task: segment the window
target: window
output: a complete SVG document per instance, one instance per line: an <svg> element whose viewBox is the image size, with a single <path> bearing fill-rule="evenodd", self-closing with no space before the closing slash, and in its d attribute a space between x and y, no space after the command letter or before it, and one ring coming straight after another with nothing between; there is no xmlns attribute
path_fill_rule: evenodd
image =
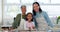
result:
<svg viewBox="0 0 60 32"><path fill-rule="evenodd" d="M3 22L4 26L6 22L7 25L9 22L9 26L14 20L14 16L15 18L17 14L21 12L20 7L17 5L7 5L9 6L5 5L4 8L4 13L3 17L4 23ZM8 22L8 23L7 24L7 22Z"/></svg>
<svg viewBox="0 0 60 32"><path fill-rule="evenodd" d="M47 12L49 16L59 16L60 14L60 0L4 0L4 4L3 13L3 19L4 21L3 20L4 24L6 20L7 21L6 24L7 22L11 24L13 22L13 18L16 17L17 14L21 13L20 5L21 6L22 5L26 5L27 7L27 13L30 12L32 12L32 8L33 10L32 6L33 2L37 1L37 3L38 1L41 6L41 8L42 10ZM2 17L1 15L2 13L1 9L0 11L0 17ZM58 4L58 5L57 6L57 4ZM1 20L0 19L0 21L1 21ZM1 18L1 19L2 19L2 18Z"/></svg>
<svg viewBox="0 0 60 32"><path fill-rule="evenodd" d="M3 0L6 2L4 3L11 4L19 4L20 2L20 0Z"/></svg>
<svg viewBox="0 0 60 32"><path fill-rule="evenodd" d="M38 0L36 1L42 4L49 4L50 2L50 0Z"/></svg>
<svg viewBox="0 0 60 32"><path fill-rule="evenodd" d="M60 4L60 0L51 0L51 4Z"/></svg>
<svg viewBox="0 0 60 32"><path fill-rule="evenodd" d="M27 5L27 13L30 12L32 13L32 5Z"/></svg>
<svg viewBox="0 0 60 32"><path fill-rule="evenodd" d="M21 3L24 4L31 4L35 1L33 0L21 0Z"/></svg>

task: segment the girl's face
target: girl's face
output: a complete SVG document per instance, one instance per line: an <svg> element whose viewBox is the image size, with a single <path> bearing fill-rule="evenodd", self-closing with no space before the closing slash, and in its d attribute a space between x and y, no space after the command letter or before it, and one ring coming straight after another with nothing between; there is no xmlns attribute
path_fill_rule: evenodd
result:
<svg viewBox="0 0 60 32"><path fill-rule="evenodd" d="M33 8L35 12L39 12L39 8L38 4L34 4L33 7Z"/></svg>
<svg viewBox="0 0 60 32"><path fill-rule="evenodd" d="M27 16L28 21L31 21L32 20L32 16L33 15L29 14Z"/></svg>

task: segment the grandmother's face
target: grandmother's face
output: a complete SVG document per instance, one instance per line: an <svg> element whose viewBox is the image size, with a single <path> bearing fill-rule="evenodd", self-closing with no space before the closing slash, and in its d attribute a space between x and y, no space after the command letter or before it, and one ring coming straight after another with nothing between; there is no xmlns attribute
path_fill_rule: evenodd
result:
<svg viewBox="0 0 60 32"><path fill-rule="evenodd" d="M26 13L26 7L23 6L21 9L23 14Z"/></svg>

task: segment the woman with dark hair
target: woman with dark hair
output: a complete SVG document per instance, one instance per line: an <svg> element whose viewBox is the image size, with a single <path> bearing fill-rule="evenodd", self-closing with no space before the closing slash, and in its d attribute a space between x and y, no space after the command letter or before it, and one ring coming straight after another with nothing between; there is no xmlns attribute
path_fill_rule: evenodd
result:
<svg viewBox="0 0 60 32"><path fill-rule="evenodd" d="M47 32L47 31L49 27L48 26L54 27L53 26L53 25L48 16L46 12L42 11L42 8L41 10L40 6L38 2L34 2L33 5L33 13L34 17L35 25L38 30L42 32L42 31Z"/></svg>

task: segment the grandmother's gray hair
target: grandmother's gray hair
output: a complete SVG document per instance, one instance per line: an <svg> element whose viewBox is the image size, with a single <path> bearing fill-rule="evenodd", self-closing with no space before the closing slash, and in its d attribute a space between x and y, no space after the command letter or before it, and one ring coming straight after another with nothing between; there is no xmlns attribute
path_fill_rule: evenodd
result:
<svg viewBox="0 0 60 32"><path fill-rule="evenodd" d="M26 5L22 5L21 8L24 7L26 7Z"/></svg>

